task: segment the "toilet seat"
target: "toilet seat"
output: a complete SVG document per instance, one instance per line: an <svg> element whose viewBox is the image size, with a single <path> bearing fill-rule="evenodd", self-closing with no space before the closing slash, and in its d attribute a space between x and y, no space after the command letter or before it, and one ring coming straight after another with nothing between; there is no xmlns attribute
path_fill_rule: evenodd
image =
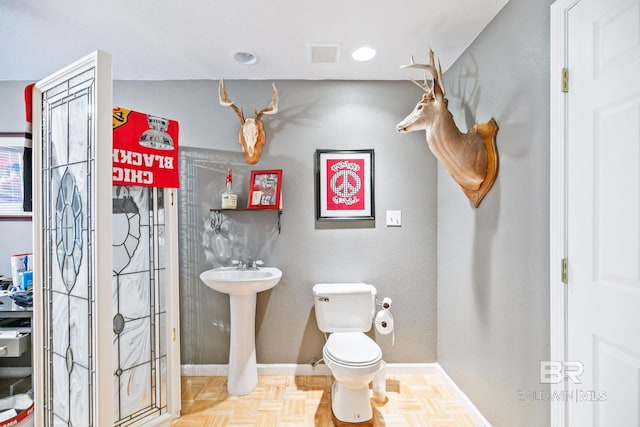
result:
<svg viewBox="0 0 640 427"><path fill-rule="evenodd" d="M360 368L364 369L378 366L382 359L382 351L376 342L361 332L339 332L330 335L323 349L323 355L326 361L332 362L334 364L349 368Z"/></svg>

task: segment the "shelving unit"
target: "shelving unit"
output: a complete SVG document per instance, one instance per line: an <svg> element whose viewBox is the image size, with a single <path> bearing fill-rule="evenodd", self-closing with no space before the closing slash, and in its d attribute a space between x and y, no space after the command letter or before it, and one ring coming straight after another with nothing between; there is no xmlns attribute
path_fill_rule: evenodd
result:
<svg viewBox="0 0 640 427"><path fill-rule="evenodd" d="M276 225L279 235L281 231L281 217L283 210L281 209L270 208L266 209L258 209L254 208L250 209L246 208L229 209L213 208L209 210L213 213L213 217L211 220L211 226L215 233L218 234L220 233L222 221L222 216L230 213L237 212L277 212L277 221Z"/></svg>

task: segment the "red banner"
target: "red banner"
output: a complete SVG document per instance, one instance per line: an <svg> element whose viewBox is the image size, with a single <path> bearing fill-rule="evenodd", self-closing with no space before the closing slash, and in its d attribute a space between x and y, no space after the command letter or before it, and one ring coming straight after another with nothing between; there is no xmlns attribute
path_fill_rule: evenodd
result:
<svg viewBox="0 0 640 427"><path fill-rule="evenodd" d="M162 118L118 107L114 107L113 112L113 185L179 188L178 157L178 140L179 126L177 121Z"/></svg>

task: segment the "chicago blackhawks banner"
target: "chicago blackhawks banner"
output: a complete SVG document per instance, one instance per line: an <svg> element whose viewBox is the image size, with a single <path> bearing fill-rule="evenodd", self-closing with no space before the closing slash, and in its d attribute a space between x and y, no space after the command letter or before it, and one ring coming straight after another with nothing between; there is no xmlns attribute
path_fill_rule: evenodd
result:
<svg viewBox="0 0 640 427"><path fill-rule="evenodd" d="M118 107L114 107L113 112L113 185L175 188L179 188L178 157L178 136L179 126L177 121L162 118Z"/></svg>

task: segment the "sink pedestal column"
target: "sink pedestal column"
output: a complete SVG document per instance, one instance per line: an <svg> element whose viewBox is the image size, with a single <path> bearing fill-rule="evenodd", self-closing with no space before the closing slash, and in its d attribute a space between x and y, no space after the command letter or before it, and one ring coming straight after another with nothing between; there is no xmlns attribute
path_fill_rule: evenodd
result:
<svg viewBox="0 0 640 427"><path fill-rule="evenodd" d="M241 396L251 393L257 385L258 380L255 345L255 327L256 293L252 293L248 295L230 295L230 337L229 370L227 389L230 395Z"/></svg>

